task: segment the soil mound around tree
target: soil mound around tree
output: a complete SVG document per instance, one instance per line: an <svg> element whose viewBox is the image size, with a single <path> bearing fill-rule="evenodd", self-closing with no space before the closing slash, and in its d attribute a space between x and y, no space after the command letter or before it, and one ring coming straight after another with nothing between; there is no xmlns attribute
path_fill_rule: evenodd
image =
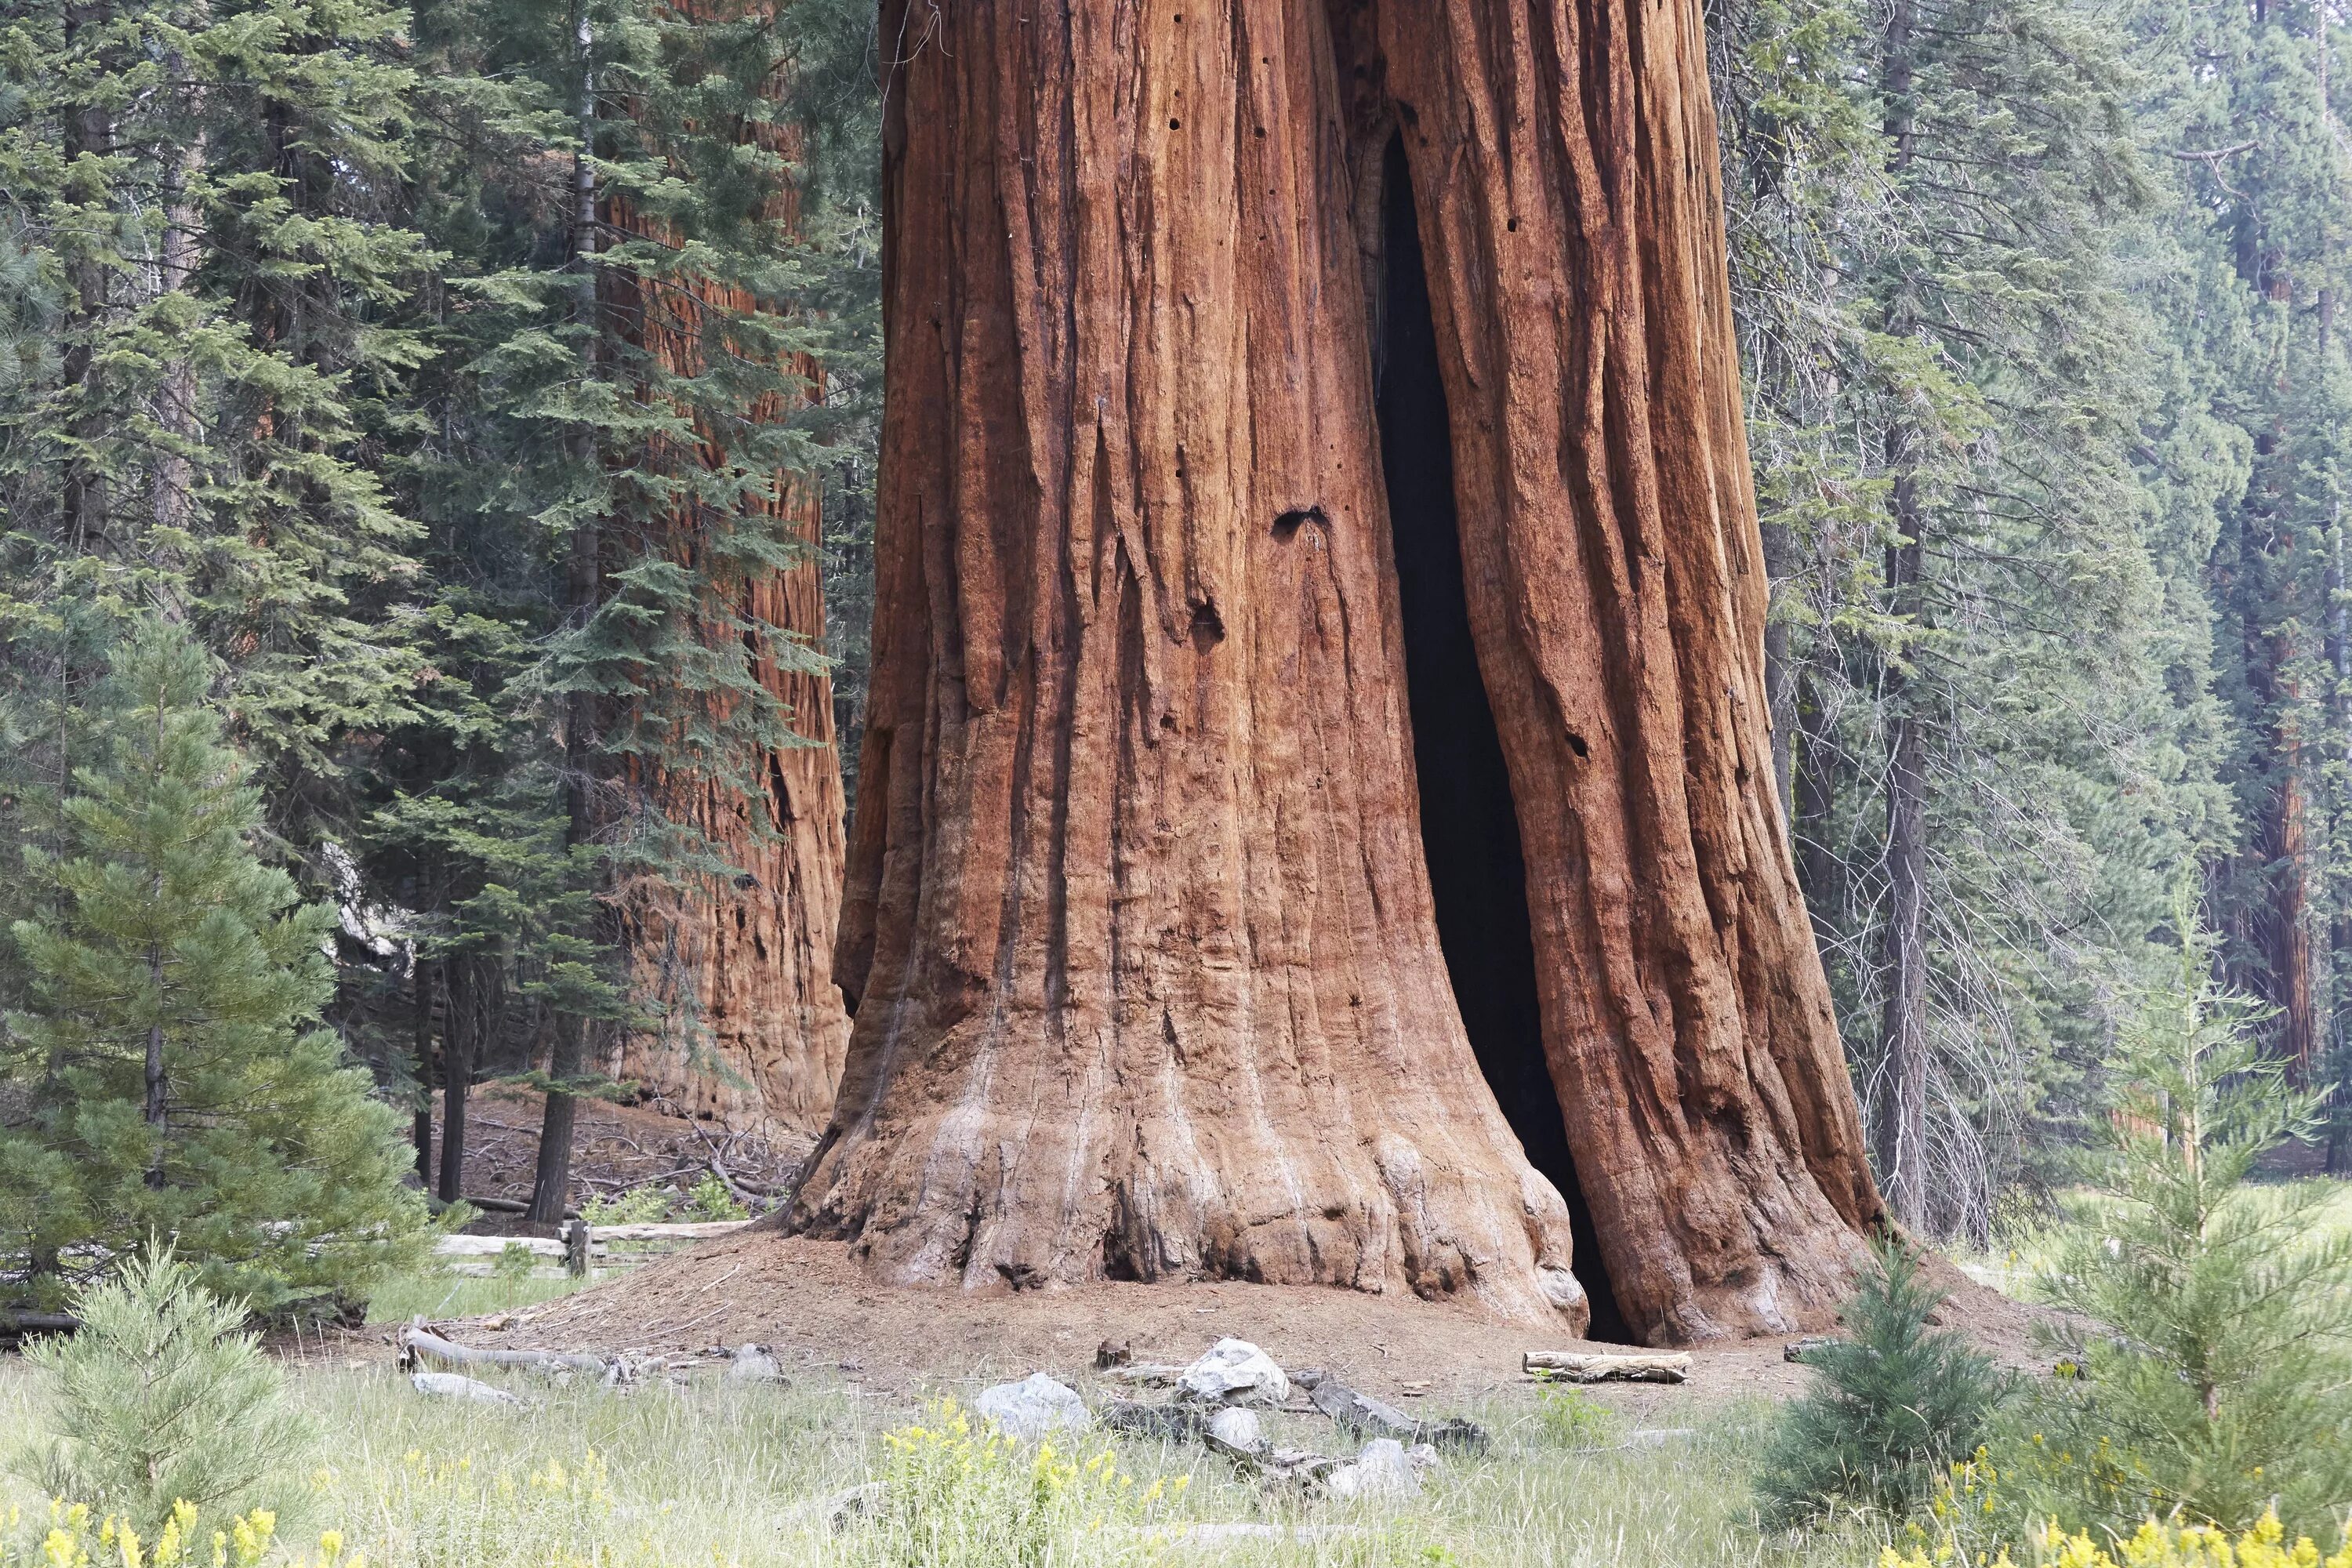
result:
<svg viewBox="0 0 2352 1568"><path fill-rule="evenodd" d="M1125 1344L1137 1363L1188 1363L1224 1335L1255 1342L1288 1368L1319 1366L1381 1397L1463 1399L1521 1383L1520 1354L1528 1350L1618 1350L1484 1312L1476 1305L1318 1287L1274 1287L1235 1282L1097 1285L1018 1293L878 1287L854 1263L845 1244L756 1231L701 1245L621 1279L514 1314L502 1331L460 1322L448 1331L463 1342L515 1348L677 1353L754 1342L769 1346L785 1373L837 1374L882 1393L907 1394L944 1380L1018 1376L1042 1369L1076 1381L1086 1374L1104 1340ZM1692 1381L1678 1391L1698 1398L1792 1394L1804 1385L1803 1369L1784 1360L1782 1337L1696 1347ZM1939 1315L2009 1365L2031 1365L2035 1311L1938 1264L1937 1271L1952 1297Z"/></svg>

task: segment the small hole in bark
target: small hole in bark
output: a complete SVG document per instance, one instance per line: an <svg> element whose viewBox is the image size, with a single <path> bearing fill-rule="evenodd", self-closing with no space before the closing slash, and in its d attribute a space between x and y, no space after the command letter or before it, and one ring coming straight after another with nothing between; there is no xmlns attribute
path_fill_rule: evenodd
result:
<svg viewBox="0 0 2352 1568"><path fill-rule="evenodd" d="M1297 534L1304 524L1311 521L1328 528L1328 519L1319 505L1306 508L1287 510L1279 514L1273 524L1273 535L1279 540L1288 540Z"/></svg>
<svg viewBox="0 0 2352 1568"><path fill-rule="evenodd" d="M1516 233L1519 226L1518 221L1515 216L1507 221L1507 231Z"/></svg>
<svg viewBox="0 0 2352 1568"><path fill-rule="evenodd" d="M1571 732L1568 736L1568 742L1570 748L1580 759L1589 758L1589 750L1588 743L1580 735Z"/></svg>
<svg viewBox="0 0 2352 1568"><path fill-rule="evenodd" d="M1258 139L1264 139L1266 133L1264 127L1255 127L1254 134Z"/></svg>
<svg viewBox="0 0 2352 1568"><path fill-rule="evenodd" d="M1223 641L1226 634L1221 616L1213 601L1207 601L1194 606L1191 627L1191 636L1195 650L1204 654Z"/></svg>
<svg viewBox="0 0 2352 1568"><path fill-rule="evenodd" d="M1175 131L1181 129L1181 121L1175 118L1171 118L1169 121L1169 130Z"/></svg>
<svg viewBox="0 0 2352 1568"><path fill-rule="evenodd" d="M1579 1180L1559 1097L1546 1056L1522 843L1501 740L1479 665L1466 600L1448 413L1407 163L1401 136L1389 142L1383 171L1383 259L1376 363L1382 365L1376 406L1398 581L1422 833L1441 949L1474 1054L1528 1160L1559 1189L1570 1211L1574 1271L1591 1301L1592 1339L1624 1342L1632 1338L1607 1275L1594 1220Z"/></svg>

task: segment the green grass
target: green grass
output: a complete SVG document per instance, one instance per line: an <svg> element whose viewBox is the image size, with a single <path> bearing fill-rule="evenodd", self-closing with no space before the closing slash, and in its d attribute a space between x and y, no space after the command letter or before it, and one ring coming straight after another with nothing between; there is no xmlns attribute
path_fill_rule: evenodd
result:
<svg viewBox="0 0 2352 1568"><path fill-rule="evenodd" d="M539 1270L524 1279L501 1279L495 1276L462 1276L436 1270L400 1277L382 1286L369 1301L368 1319L373 1323L401 1323L418 1314L434 1320L477 1316L513 1309L567 1295L590 1284L589 1280Z"/></svg>
<svg viewBox="0 0 2352 1568"><path fill-rule="evenodd" d="M881 1472L891 1460L882 1433L928 1419L922 1402L881 1400L836 1383L732 1388L708 1375L683 1388L664 1384L622 1391L511 1382L533 1404L521 1411L423 1398L390 1369L310 1368L296 1371L294 1394L314 1422L310 1531L336 1526L373 1568L602 1568L1016 1561L1010 1556L908 1555L906 1534L856 1524L833 1537L810 1504ZM1157 1479L1167 1500L1150 1510L1111 1509L1091 1531L1076 1514L1037 1539L1045 1554L1017 1559L1076 1568L1128 1563L1209 1562L1275 1565L1446 1563L1611 1568L1646 1564L1868 1563L1883 1538L1861 1530L1778 1541L1757 1531L1746 1477L1768 1407L1748 1404L1672 1419L1698 1434L1661 1446L1617 1447L1622 1431L1546 1411L1534 1394L1511 1392L1472 1412L1497 1432L1487 1458L1451 1458L1417 1499L1388 1504L1316 1503L1265 1494L1200 1448L1118 1443L1116 1462L1139 1495ZM1345 1526L1354 1533L1315 1539L1188 1546L1180 1531L1191 1523L1243 1521ZM21 1363L0 1367L0 1433L34 1426L36 1389ZM1318 1417L1282 1415L1271 1422L1276 1440L1340 1452L1345 1441ZM924 1500L942 1517L973 1507L978 1492ZM1026 1488L1032 1450L1011 1455L1015 1488ZM1076 1446L1083 1458L1111 1445L1097 1436Z"/></svg>
<svg viewBox="0 0 2352 1568"><path fill-rule="evenodd" d="M2017 1224L1983 1253L1949 1249L1951 1258L1976 1279L2021 1300L2036 1300L2035 1279L2054 1265L2063 1229L2047 1219ZM2269 1184L2278 1190L2313 1185L2330 1190L2326 1202L2315 1213L2314 1236L2352 1234L2352 1180L2326 1177L2301 1177Z"/></svg>

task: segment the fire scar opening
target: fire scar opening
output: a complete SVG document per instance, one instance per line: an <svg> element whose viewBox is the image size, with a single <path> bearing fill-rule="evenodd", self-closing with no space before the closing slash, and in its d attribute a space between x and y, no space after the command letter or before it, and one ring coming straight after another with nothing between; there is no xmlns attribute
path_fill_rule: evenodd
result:
<svg viewBox="0 0 2352 1568"><path fill-rule="evenodd" d="M1591 1338L1624 1342L1633 1339L1608 1279L1589 1205L1580 1188L1544 1051L1522 845L1500 738L1476 657L1465 595L1447 411L1408 165L1400 137L1387 148L1381 186L1382 262L1375 346L1377 415L1401 602L1423 837L1443 955L1476 1060L1531 1163L1558 1187L1570 1209L1576 1275L1591 1300Z"/></svg>

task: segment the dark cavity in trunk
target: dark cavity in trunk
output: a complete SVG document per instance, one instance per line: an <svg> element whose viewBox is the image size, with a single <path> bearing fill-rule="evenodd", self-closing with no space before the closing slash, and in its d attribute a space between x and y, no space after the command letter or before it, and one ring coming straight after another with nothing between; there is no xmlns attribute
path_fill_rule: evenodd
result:
<svg viewBox="0 0 2352 1568"><path fill-rule="evenodd" d="M1522 845L1499 734L1477 661L1465 596L1446 405L1408 165L1400 137L1386 151L1382 185L1382 268L1376 343L1377 413L1399 584L1423 836L1443 954L1475 1056L1531 1163L1559 1189L1571 1216L1575 1273L1591 1298L1592 1339L1627 1342L1633 1339L1614 1298L1589 1205L1581 1191L1544 1050Z"/></svg>

